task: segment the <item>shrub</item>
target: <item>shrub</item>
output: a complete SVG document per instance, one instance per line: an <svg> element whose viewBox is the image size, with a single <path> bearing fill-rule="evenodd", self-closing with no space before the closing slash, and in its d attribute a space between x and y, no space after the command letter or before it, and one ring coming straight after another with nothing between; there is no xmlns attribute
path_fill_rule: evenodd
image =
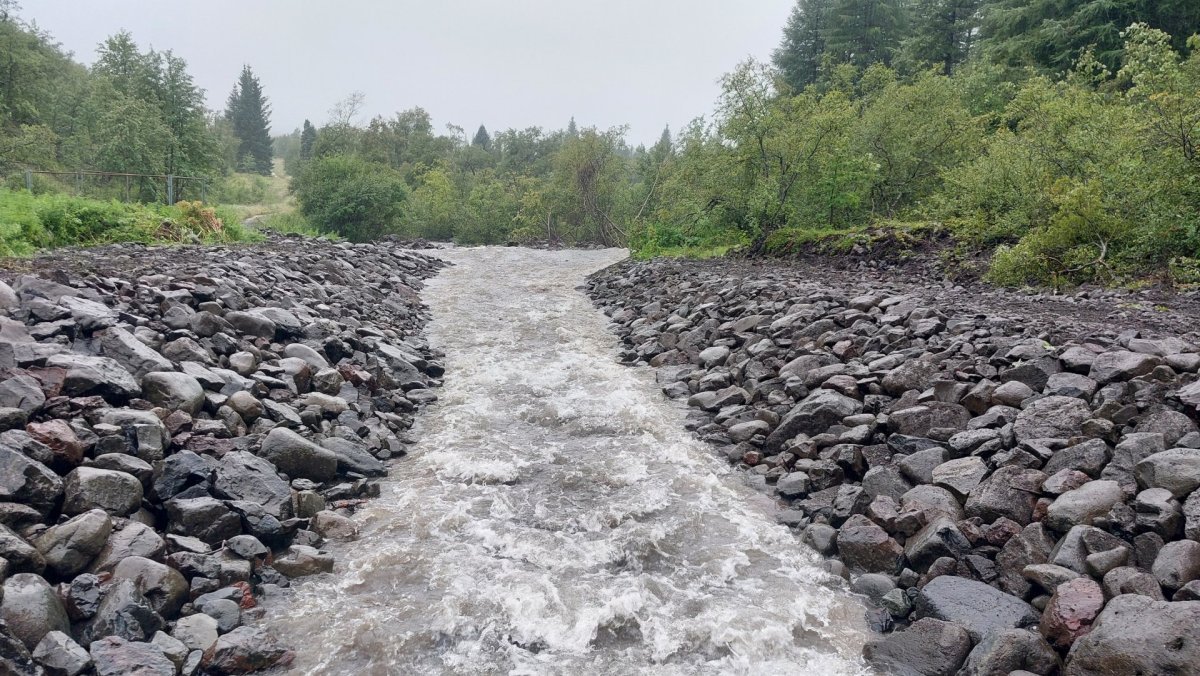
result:
<svg viewBox="0 0 1200 676"><path fill-rule="evenodd" d="M400 174L386 165L366 161L358 157L345 155L331 155L312 160L295 180L293 186L302 214L319 228L326 228L354 241L366 241L396 231L401 209L408 196L408 190Z"/></svg>

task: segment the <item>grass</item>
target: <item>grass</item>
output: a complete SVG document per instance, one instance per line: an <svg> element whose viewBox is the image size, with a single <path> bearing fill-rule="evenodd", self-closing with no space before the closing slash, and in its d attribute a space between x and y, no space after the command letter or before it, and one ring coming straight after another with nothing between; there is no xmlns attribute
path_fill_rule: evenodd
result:
<svg viewBox="0 0 1200 676"><path fill-rule="evenodd" d="M340 237L335 233L325 232L312 224L301 214L295 211L285 211L269 215L257 223L257 228L269 230L282 234L297 234L312 237L319 237L338 241Z"/></svg>
<svg viewBox="0 0 1200 676"><path fill-rule="evenodd" d="M241 221L254 217L294 211L295 207L294 199L289 192L289 179L284 171L282 159L275 159L272 176L264 176L256 174L236 173L219 180L214 186L209 196L212 201L219 203L236 213Z"/></svg>

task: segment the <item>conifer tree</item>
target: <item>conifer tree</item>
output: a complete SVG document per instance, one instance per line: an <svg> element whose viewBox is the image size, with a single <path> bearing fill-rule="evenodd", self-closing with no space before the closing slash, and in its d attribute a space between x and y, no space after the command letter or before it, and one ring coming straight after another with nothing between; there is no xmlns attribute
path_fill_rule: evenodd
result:
<svg viewBox="0 0 1200 676"><path fill-rule="evenodd" d="M892 58L900 43L905 22L904 9L899 0L836 0L832 9L829 26L825 39L826 50L836 63L849 63L862 68L878 63L891 64Z"/></svg>
<svg viewBox="0 0 1200 676"><path fill-rule="evenodd" d="M480 125L472 141L472 146L478 147L486 151L491 151L492 141L489 133L484 125Z"/></svg>
<svg viewBox="0 0 1200 676"><path fill-rule="evenodd" d="M785 80L794 90L799 91L818 81L825 49L825 40L832 4L831 0L798 0L784 29L782 42L773 55L773 61Z"/></svg>
<svg viewBox="0 0 1200 676"><path fill-rule="evenodd" d="M228 100L226 114L239 141L238 157L237 161L239 170L267 175L271 174L273 151L269 119L270 109L260 83L250 67L246 65Z"/></svg>
<svg viewBox="0 0 1200 676"><path fill-rule="evenodd" d="M317 136L317 132L315 128L308 119L305 118L300 138L300 145L299 156L302 161L309 161L312 157L313 149Z"/></svg>

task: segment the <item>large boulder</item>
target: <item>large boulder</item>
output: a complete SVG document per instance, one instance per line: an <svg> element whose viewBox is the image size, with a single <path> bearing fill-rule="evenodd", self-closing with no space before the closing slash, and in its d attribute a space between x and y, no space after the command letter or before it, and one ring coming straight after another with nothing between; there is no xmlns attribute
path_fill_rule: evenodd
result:
<svg viewBox="0 0 1200 676"><path fill-rule="evenodd" d="M955 676L970 652L972 643L968 632L959 625L932 618L923 618L913 623L907 630L870 640L863 648L863 655L870 664L882 673L898 676Z"/></svg>
<svg viewBox="0 0 1200 676"><path fill-rule="evenodd" d="M90 563L103 548L112 531L112 519L104 510L94 509L79 515L63 523L50 528L35 539L34 544L44 556L47 566L56 574L63 578L69 578L85 570Z"/></svg>
<svg viewBox="0 0 1200 676"><path fill-rule="evenodd" d="M165 624L163 618L156 612L149 602L138 590L136 581L130 579L119 579L109 586L95 614L79 631L82 644L87 645L106 636L117 636L128 641L149 641Z"/></svg>
<svg viewBox="0 0 1200 676"><path fill-rule="evenodd" d="M1127 676L1131 674L1195 674L1196 665L1200 664L1200 601L1170 603L1135 594L1126 594L1111 599L1092 625L1092 631L1075 642L1067 658L1064 676Z"/></svg>
<svg viewBox="0 0 1200 676"><path fill-rule="evenodd" d="M19 573L6 580L3 586L3 598L0 602L0 618L7 624L8 628L24 645L29 650L33 650L50 631L70 632L70 623L62 603L52 587L40 576L29 573Z"/></svg>
<svg viewBox="0 0 1200 676"><path fill-rule="evenodd" d="M130 556L139 556L151 559L159 559L164 555L167 543L150 527L137 521L116 520L114 530L101 550L93 560L89 568L90 572L99 573L110 572L121 561Z"/></svg>
<svg viewBox="0 0 1200 676"><path fill-rule="evenodd" d="M63 495L63 482L59 476L43 464L29 458L19 451L0 444L0 501L15 502L29 505L43 513L48 513L57 507Z"/></svg>
<svg viewBox="0 0 1200 676"><path fill-rule="evenodd" d="M163 371L150 373L142 378L142 386L145 398L155 404L171 410L181 410L195 416L204 405L204 390L197 378L184 373Z"/></svg>
<svg viewBox="0 0 1200 676"><path fill-rule="evenodd" d="M777 428L767 437L766 446L768 450L777 450L782 448L784 443L800 434L816 435L824 432L830 427L841 422L843 418L860 413L862 409L862 402L829 389L821 389L811 394L793 408L782 420Z"/></svg>
<svg viewBox="0 0 1200 676"><path fill-rule="evenodd" d="M225 454L217 465L213 486L216 495L225 499L250 502L260 505L270 514L278 518L288 518L291 514L291 490L287 483L278 476L275 466L265 460L245 451L238 451Z"/></svg>
<svg viewBox="0 0 1200 676"><path fill-rule="evenodd" d="M842 526L837 537L837 547L842 560L853 573L882 573L890 575L898 573L903 563L904 549L879 526L863 515L853 515Z"/></svg>
<svg viewBox="0 0 1200 676"><path fill-rule="evenodd" d="M985 635L971 652L959 676L1007 676L1025 671L1034 674L1048 674L1057 673L1061 666L1061 659L1051 646L1037 633L1024 629L1006 629Z"/></svg>
<svg viewBox="0 0 1200 676"><path fill-rule="evenodd" d="M277 427L270 431L262 443L260 454L291 478L302 478L322 482L334 479L337 474L337 456L334 452L317 445L289 429Z"/></svg>
<svg viewBox="0 0 1200 676"><path fill-rule="evenodd" d="M131 580L153 610L163 617L173 617L188 598L189 583L180 572L163 564L141 557L134 556L122 560L113 570L113 580Z"/></svg>
<svg viewBox="0 0 1200 676"><path fill-rule="evenodd" d="M1124 500L1124 495L1118 483L1114 481L1097 480L1088 482L1076 489L1068 491L1059 496L1048 508L1045 523L1052 528L1060 532L1065 532L1075 525L1092 525L1095 520L1106 516L1113 507Z"/></svg>
<svg viewBox="0 0 1200 676"><path fill-rule="evenodd" d="M51 676L77 676L92 666L92 660L88 652L80 646L66 633L58 631L51 631L39 643L32 652L32 657L45 668L47 673ZM0 667L0 674L5 671Z"/></svg>
<svg viewBox="0 0 1200 676"><path fill-rule="evenodd" d="M1092 363L1089 377L1101 385L1127 380L1148 374L1157 366L1162 363L1161 359L1151 355L1125 351L1112 351L1099 354Z"/></svg>
<svg viewBox="0 0 1200 676"><path fill-rule="evenodd" d="M102 354L118 362L138 379L154 371L175 371L174 364L124 329L115 326L97 334Z"/></svg>
<svg viewBox="0 0 1200 676"><path fill-rule="evenodd" d="M72 515L78 515L96 508L114 515L123 516L131 514L140 508L143 495L142 483L135 477L123 472L86 467L80 467L71 471L66 477L64 488L64 497L63 512Z"/></svg>
<svg viewBox="0 0 1200 676"><path fill-rule="evenodd" d="M1082 424L1093 416L1086 401L1072 397L1050 396L1035 401L1020 412L1014 425L1014 433L1018 441L1046 438L1068 438L1078 435Z"/></svg>
<svg viewBox="0 0 1200 676"><path fill-rule="evenodd" d="M980 518L986 523L991 523L1001 518L1006 518L1024 526L1032 521L1034 507L1046 478L1045 474L1039 470L1013 466L1004 466L996 470L991 476L969 491L965 505L966 515L970 518Z"/></svg>
<svg viewBox="0 0 1200 676"><path fill-rule="evenodd" d="M90 654L94 664L97 676L176 676L176 666L157 646L143 642L131 642L117 636L108 636L90 644Z"/></svg>
<svg viewBox="0 0 1200 676"><path fill-rule="evenodd" d="M1080 577L1061 583L1054 592L1043 613L1039 627L1042 635L1054 646L1064 650L1070 647L1076 640L1090 631L1094 621L1101 611L1105 602L1104 592L1100 585L1090 578Z"/></svg>
<svg viewBox="0 0 1200 676"><path fill-rule="evenodd" d="M290 654L262 627L241 626L220 637L214 645L204 653L203 664L210 673L221 675L248 673L269 668L283 661Z"/></svg>
<svg viewBox="0 0 1200 676"><path fill-rule="evenodd" d="M386 466L372 455L364 446L342 438L332 437L322 441L320 445L336 455L338 472L353 472L367 476L383 476L387 474Z"/></svg>
<svg viewBox="0 0 1200 676"><path fill-rule="evenodd" d="M35 379L27 375L18 375L0 382L0 407L19 409L28 414L34 413L41 409L46 401L46 397L39 382Z"/></svg>
<svg viewBox="0 0 1200 676"><path fill-rule="evenodd" d="M933 579L918 594L914 604L918 618L931 617L958 624L967 630L975 642L992 631L1030 626L1037 623L1038 615L1034 608L1020 598L1005 593L984 583L953 576L941 576Z"/></svg>
<svg viewBox="0 0 1200 676"><path fill-rule="evenodd" d="M1163 488L1169 490L1177 498L1184 498L1200 486L1200 449L1184 448L1175 448L1153 454L1136 464L1134 470L1138 485L1143 488Z"/></svg>
<svg viewBox="0 0 1200 676"><path fill-rule="evenodd" d="M63 393L69 396L99 395L112 400L120 402L140 395L141 390L135 378L118 362L110 358L68 353L60 353L47 358L47 366L64 369Z"/></svg>

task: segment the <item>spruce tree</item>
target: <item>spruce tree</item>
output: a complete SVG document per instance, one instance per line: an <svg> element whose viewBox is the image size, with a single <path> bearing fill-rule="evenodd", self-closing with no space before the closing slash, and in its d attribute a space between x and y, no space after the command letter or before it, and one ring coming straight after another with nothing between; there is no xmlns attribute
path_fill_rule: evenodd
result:
<svg viewBox="0 0 1200 676"><path fill-rule="evenodd" d="M899 0L836 0L833 6L828 31L825 38L826 50L837 63L849 63L862 68L878 63L890 65L894 54L899 45L905 22L904 9Z"/></svg>
<svg viewBox="0 0 1200 676"><path fill-rule="evenodd" d="M967 60L978 26L981 0L917 0L911 4L913 17L911 35L905 39L902 49L906 63L910 65L931 64L940 66L941 72L949 77L958 66Z"/></svg>
<svg viewBox="0 0 1200 676"><path fill-rule="evenodd" d="M782 42L773 54L773 61L785 80L794 90L799 91L818 81L825 49L825 40L832 4L831 0L798 0L784 29Z"/></svg>
<svg viewBox="0 0 1200 676"><path fill-rule="evenodd" d="M313 149L317 136L317 132L308 119L305 118L300 138L300 147L299 156L302 161L309 161L312 157Z"/></svg>
<svg viewBox="0 0 1200 676"><path fill-rule="evenodd" d="M472 141L472 146L478 147L486 151L491 151L492 141L489 133L484 125L480 125Z"/></svg>
<svg viewBox="0 0 1200 676"><path fill-rule="evenodd" d="M226 116L231 123L234 134L239 139L238 158L238 170L266 175L271 174L273 151L269 120L270 108L262 90L261 84L248 65L246 65L228 100Z"/></svg>

